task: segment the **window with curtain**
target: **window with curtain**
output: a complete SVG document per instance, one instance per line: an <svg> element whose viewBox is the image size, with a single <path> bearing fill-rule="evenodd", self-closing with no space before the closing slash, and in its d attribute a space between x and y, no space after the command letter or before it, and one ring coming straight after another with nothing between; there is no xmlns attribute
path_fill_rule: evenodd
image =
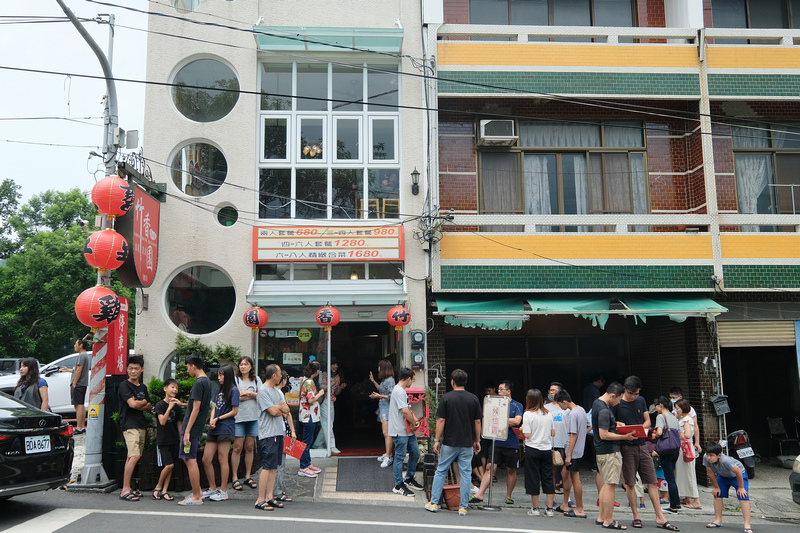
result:
<svg viewBox="0 0 800 533"><path fill-rule="evenodd" d="M649 212L643 128L641 122L608 122L601 124L585 124L523 121L519 123L520 150L504 152L483 152L480 157L480 193L482 214L645 214ZM552 226L539 229L545 231L590 231L588 226ZM516 226L510 231L522 231Z"/></svg>
<svg viewBox="0 0 800 533"><path fill-rule="evenodd" d="M470 0L470 24L499 24L555 26L604 26L631 27L635 26L634 14L635 15L633 0Z"/></svg>
<svg viewBox="0 0 800 533"><path fill-rule="evenodd" d="M339 64L294 62L274 63L266 61L260 64L259 72L261 92L260 104L259 205L259 218L336 219L400 218L400 159L399 80L397 65L374 63Z"/></svg>
<svg viewBox="0 0 800 533"><path fill-rule="evenodd" d="M800 28L800 0L712 0L711 5L713 26L719 28L757 28L761 29L778 28Z"/></svg>
<svg viewBox="0 0 800 533"><path fill-rule="evenodd" d="M734 153L738 208L740 214L800 214L800 153L800 124L783 124L751 123L732 127L732 141ZM742 225L741 231L774 231L782 228L771 226Z"/></svg>

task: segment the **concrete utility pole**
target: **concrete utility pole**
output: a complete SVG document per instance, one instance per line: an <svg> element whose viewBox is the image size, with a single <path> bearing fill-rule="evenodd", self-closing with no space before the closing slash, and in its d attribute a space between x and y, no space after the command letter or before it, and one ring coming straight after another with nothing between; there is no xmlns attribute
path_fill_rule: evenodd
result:
<svg viewBox="0 0 800 533"><path fill-rule="evenodd" d="M96 416L87 416L87 424L85 462L77 483L78 487L105 489L115 484L109 480L102 466L102 448L104 416L107 342L108 328L102 328L97 332L94 346L89 387L89 407L97 406ZM114 14L99 15L96 22L109 24L109 52L107 57L78 19L62 0L55 0L98 58L106 80L106 94L104 114L104 139L102 155L104 163L106 176L114 175L116 171L116 154L117 148L114 137L119 125L117 95L111 67L111 60L113 56ZM110 285L109 275L98 273L97 283L106 287ZM109 228L111 224L106 216L101 216L101 229Z"/></svg>

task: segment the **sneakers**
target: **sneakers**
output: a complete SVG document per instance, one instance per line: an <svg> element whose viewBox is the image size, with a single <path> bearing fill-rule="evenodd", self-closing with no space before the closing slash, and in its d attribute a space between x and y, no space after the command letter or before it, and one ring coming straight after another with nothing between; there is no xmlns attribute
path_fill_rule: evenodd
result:
<svg viewBox="0 0 800 533"><path fill-rule="evenodd" d="M666 508L662 508L662 511L666 513L677 514L680 508L664 507Z"/></svg>
<svg viewBox="0 0 800 533"><path fill-rule="evenodd" d="M306 469L302 469L298 470L298 476L306 477L310 478L314 478L318 477L317 473L316 473L311 470L307 468Z"/></svg>
<svg viewBox="0 0 800 533"><path fill-rule="evenodd" d="M540 516L540 512L538 508L531 508L527 513L527 515L532 516Z"/></svg>
<svg viewBox="0 0 800 533"><path fill-rule="evenodd" d="M394 460L392 457L384 457L384 458L381 463L380 467L382 468L386 468L393 464Z"/></svg>
<svg viewBox="0 0 800 533"><path fill-rule="evenodd" d="M312 472L317 474L321 472L321 469L313 465L309 465L306 470L310 470Z"/></svg>
<svg viewBox="0 0 800 533"><path fill-rule="evenodd" d="M548 506L545 511L545 516L549 517L553 517L554 516L554 512L553 508L549 508Z"/></svg>
<svg viewBox="0 0 800 533"><path fill-rule="evenodd" d="M224 491L218 490L215 493L209 496L209 499L213 501L224 501L229 499L228 497L228 493Z"/></svg>
<svg viewBox="0 0 800 533"><path fill-rule="evenodd" d="M392 490L393 493L405 496L412 497L416 494L412 491L403 483L395 486Z"/></svg>
<svg viewBox="0 0 800 533"><path fill-rule="evenodd" d="M405 485L415 490L424 490L424 487L416 481L416 479L412 477L405 480Z"/></svg>
<svg viewBox="0 0 800 533"><path fill-rule="evenodd" d="M377 461L380 462L381 462L386 458L386 454L385 453L378 457L377 456Z"/></svg>
<svg viewBox="0 0 800 533"><path fill-rule="evenodd" d="M341 452L338 448L334 447L332 447L331 450L331 454L340 454Z"/></svg>
<svg viewBox="0 0 800 533"><path fill-rule="evenodd" d="M204 490L202 493L202 499L206 499L215 494L218 492L217 489L209 489L211 488Z"/></svg>
<svg viewBox="0 0 800 533"><path fill-rule="evenodd" d="M460 516L466 516L467 514L467 509L462 507L461 506L458 510L459 517Z"/></svg>
<svg viewBox="0 0 800 533"><path fill-rule="evenodd" d="M470 494L473 495L479 492L479 488L477 486L473 485L471 485L470 490Z"/></svg>
<svg viewBox="0 0 800 533"><path fill-rule="evenodd" d="M429 511L432 512L438 512L439 508L439 505L431 502L429 502L425 504L424 508Z"/></svg>

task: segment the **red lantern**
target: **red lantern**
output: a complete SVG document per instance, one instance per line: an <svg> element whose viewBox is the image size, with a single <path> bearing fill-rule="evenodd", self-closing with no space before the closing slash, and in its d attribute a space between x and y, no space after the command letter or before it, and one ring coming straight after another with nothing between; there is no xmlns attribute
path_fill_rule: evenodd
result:
<svg viewBox="0 0 800 533"><path fill-rule="evenodd" d="M390 325L393 325L397 331L401 331L403 327L410 323L411 316L409 310L401 306L397 306L390 309L387 314L387 319Z"/></svg>
<svg viewBox="0 0 800 533"><path fill-rule="evenodd" d="M123 215L132 207L134 199L134 192L132 187L124 180L116 176L108 176L97 182L93 188L91 194L92 201L100 213L104 215L119 216Z"/></svg>
<svg viewBox="0 0 800 533"><path fill-rule="evenodd" d="M316 317L317 323L324 328L325 331L329 331L340 322L340 314L336 308L329 306L320 308L317 312Z"/></svg>
<svg viewBox="0 0 800 533"><path fill-rule="evenodd" d="M113 270L118 268L124 263L128 256L129 248L127 242L121 234L112 229L106 229L91 234L86 240L84 248L84 255L87 261L92 267L105 270Z"/></svg>
<svg viewBox="0 0 800 533"><path fill-rule="evenodd" d="M255 306L249 310L244 314L243 318L245 325L255 330L257 330L266 326L268 322L268 313L264 310Z"/></svg>
<svg viewBox="0 0 800 533"><path fill-rule="evenodd" d="M82 292L75 301L75 312L80 322L86 326L92 328L101 328L106 327L113 322L119 317L121 306L120 300L114 292L105 287L98 285Z"/></svg>

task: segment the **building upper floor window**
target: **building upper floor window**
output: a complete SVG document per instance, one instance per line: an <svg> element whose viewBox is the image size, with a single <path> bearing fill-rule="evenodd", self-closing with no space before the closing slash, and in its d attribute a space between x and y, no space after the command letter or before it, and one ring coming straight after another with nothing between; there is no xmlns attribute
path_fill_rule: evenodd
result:
<svg viewBox="0 0 800 533"><path fill-rule="evenodd" d="M754 123L732 127L732 136L737 186L737 196L739 212L743 214L800 214L800 131L800 124L767 124ZM743 231L772 231L779 228L771 226L742 226Z"/></svg>
<svg viewBox="0 0 800 533"><path fill-rule="evenodd" d="M259 281L276 281L351 280L377 279L384 280L397 280L402 279L402 263L383 262L379 263L356 263L352 262L334 263L324 263L309 262L305 263L256 263L255 268L255 278Z"/></svg>
<svg viewBox="0 0 800 533"><path fill-rule="evenodd" d="M713 27L720 28L800 28L800 1L796 0L711 0Z"/></svg>
<svg viewBox="0 0 800 533"><path fill-rule="evenodd" d="M364 218L398 218L400 213L399 184L399 77L396 65L366 63L350 65L294 62L290 63L262 63L261 68L259 207L259 218L357 219Z"/></svg>
<svg viewBox="0 0 800 533"><path fill-rule="evenodd" d="M634 3L630 0L470 0L470 24L501 24L555 26L605 26L630 27L634 26Z"/></svg>
<svg viewBox="0 0 800 533"><path fill-rule="evenodd" d="M648 190L645 164L646 154L642 122L605 122L601 124L586 124L519 121L519 148L487 151L480 153L479 186L480 208L482 214L641 214L648 213ZM549 230L588 231L588 227L553 227ZM506 230L519 231L519 227L506 227ZM486 228L492 232L501 228Z"/></svg>

